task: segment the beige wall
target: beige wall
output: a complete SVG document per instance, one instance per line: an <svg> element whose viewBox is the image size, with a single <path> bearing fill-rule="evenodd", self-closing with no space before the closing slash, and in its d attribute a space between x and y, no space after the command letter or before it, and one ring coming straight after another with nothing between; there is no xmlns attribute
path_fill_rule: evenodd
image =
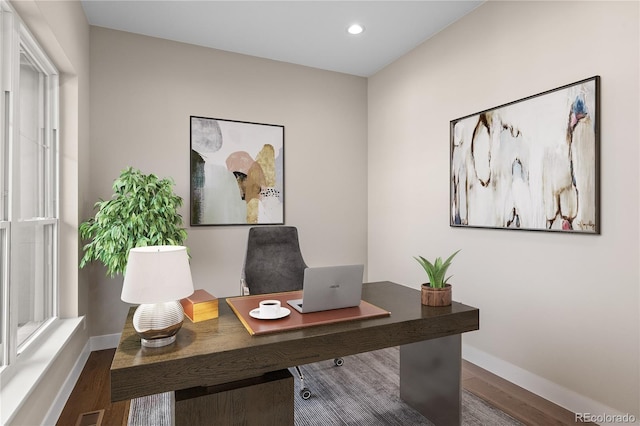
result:
<svg viewBox="0 0 640 426"><path fill-rule="evenodd" d="M88 153L89 149L89 26L80 3L73 1L41 1L22 0L12 2L12 5L60 71L60 175L61 180L60 201L60 316L64 318L76 317L87 312L88 281L78 274L79 245L77 228L86 205L82 203L89 186ZM22 408L15 416L13 425L41 424L56 397L63 387L88 340L88 331L82 328L70 338L34 391L29 396Z"/></svg>
<svg viewBox="0 0 640 426"><path fill-rule="evenodd" d="M420 254L431 258L462 249L453 266L454 299L480 308L480 331L464 335L465 353L480 363L578 412L595 407L640 415L639 334L639 148L639 4L635 2L488 2L393 64L369 79L369 222L368 245L369 279L376 280L390 279L416 288L425 280L421 268L411 257ZM449 120L461 117L595 75L601 75L601 236L495 230L449 228Z"/></svg>
<svg viewBox="0 0 640 426"><path fill-rule="evenodd" d="M367 98L366 79L100 28L91 27L91 197L95 200L112 196L111 185L121 170L129 166L176 180L175 191L186 200L182 213L187 227L193 277L196 288L204 288L219 297L238 294L248 226L213 227L189 227L188 205L189 195L189 115L285 125L285 224L298 226L303 254L308 264L317 266L335 263L366 262L367 205L366 130ZM93 265L92 270L90 331L95 336L120 332L128 306L119 300L122 278L107 279L101 266Z"/></svg>

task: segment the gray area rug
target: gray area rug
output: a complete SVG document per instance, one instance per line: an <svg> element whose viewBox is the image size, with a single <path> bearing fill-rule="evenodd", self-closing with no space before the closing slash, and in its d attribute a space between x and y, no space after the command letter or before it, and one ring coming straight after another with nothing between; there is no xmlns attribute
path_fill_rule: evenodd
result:
<svg viewBox="0 0 640 426"><path fill-rule="evenodd" d="M397 347L345 357L345 366L336 368L331 360L302 366L306 386L312 391L312 397L304 401L299 394L300 385L296 372L292 369L295 382L295 426L348 426L393 425L404 426L432 424L399 398L399 351ZM173 393L167 393L132 400L128 425L133 426L153 425L158 426L172 425L173 417ZM490 406L480 399L467 391L463 391L462 425L502 426L521 425L521 423L501 411Z"/></svg>
<svg viewBox="0 0 640 426"><path fill-rule="evenodd" d="M175 401L173 392L168 392L164 393L138 398L131 400L128 422L128 426L172 426L176 423L174 422L175 414Z"/></svg>

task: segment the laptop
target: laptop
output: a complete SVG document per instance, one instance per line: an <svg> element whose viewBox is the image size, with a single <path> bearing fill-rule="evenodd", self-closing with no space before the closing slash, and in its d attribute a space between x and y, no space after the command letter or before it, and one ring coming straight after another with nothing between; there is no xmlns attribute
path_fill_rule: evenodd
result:
<svg viewBox="0 0 640 426"><path fill-rule="evenodd" d="M301 313L306 313L337 309L358 306L361 300L364 264L357 265L347 265L306 268L304 272L303 291L303 298L286 301L289 305Z"/></svg>

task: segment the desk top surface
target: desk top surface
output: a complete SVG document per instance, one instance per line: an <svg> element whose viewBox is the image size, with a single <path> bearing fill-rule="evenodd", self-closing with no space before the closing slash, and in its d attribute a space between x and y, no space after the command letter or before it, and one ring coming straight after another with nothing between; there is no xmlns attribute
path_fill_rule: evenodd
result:
<svg viewBox="0 0 640 426"><path fill-rule="evenodd" d="M479 328L479 309L455 302L448 307L428 307L421 304L420 291L390 282L376 282L363 285L362 299L391 313L389 316L337 323L262 335L250 335L228 305L221 300L218 318L196 323L185 321L174 344L159 348L142 347L132 324L134 308L130 309L111 367L112 400L117 401L165 391L212 385L253 377L272 371L317 361L476 330Z"/></svg>

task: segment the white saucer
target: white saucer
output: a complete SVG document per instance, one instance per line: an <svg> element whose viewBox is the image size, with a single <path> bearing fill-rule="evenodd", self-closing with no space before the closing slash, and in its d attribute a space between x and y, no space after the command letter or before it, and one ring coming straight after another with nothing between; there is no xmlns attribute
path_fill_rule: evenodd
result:
<svg viewBox="0 0 640 426"><path fill-rule="evenodd" d="M260 309L258 308L251 310L249 313L250 316L257 319L263 319L267 320L280 319L285 317L289 315L291 311L287 308L281 307L278 315L274 317L270 317L266 318L260 316Z"/></svg>

